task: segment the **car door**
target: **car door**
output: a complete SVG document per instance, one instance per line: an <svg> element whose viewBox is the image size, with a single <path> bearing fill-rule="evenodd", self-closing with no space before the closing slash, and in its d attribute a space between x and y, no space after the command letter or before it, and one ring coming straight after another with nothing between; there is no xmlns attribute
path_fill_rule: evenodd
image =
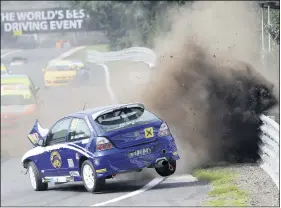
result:
<svg viewBox="0 0 281 208"><path fill-rule="evenodd" d="M66 140L68 133L69 128L71 121L72 118L64 118L55 123L48 133L45 143L45 151L43 154L42 159L42 163L45 166L40 169L43 170L43 175L46 176L50 177L55 176L59 176L59 170L63 167L64 163L64 159L65 155L64 154L66 142Z"/></svg>
<svg viewBox="0 0 281 208"><path fill-rule="evenodd" d="M71 174L69 175L77 176L77 170L79 174L79 159L81 156L89 154L89 151L85 149L91 137L91 131L87 123L84 119L80 118L73 118L69 129L68 140L67 138L68 143L68 147L71 147L65 150L65 156L62 167L59 171L60 171L60 175L64 175L65 176Z"/></svg>

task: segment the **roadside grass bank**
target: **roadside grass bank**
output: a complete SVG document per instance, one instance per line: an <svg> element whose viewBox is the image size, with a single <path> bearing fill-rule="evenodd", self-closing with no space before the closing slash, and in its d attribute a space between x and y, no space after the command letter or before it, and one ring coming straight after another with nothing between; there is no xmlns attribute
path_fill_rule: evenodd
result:
<svg viewBox="0 0 281 208"><path fill-rule="evenodd" d="M233 207L238 206L250 206L279 207L280 205L279 190L273 181L267 173L256 163L243 164L222 165L207 167L193 171L193 175L200 180L210 181L211 190L207 197L204 201L200 203L200 206L209 206L213 207L218 206L229 206Z"/></svg>
<svg viewBox="0 0 281 208"><path fill-rule="evenodd" d="M206 169L198 169L193 172L193 175L200 180L209 181L211 186L211 190L208 194L207 200L203 202L203 205L208 206L248 206L247 202L248 200L248 193L244 190L243 190L234 183L237 178L238 173L225 169L220 170Z"/></svg>
<svg viewBox="0 0 281 208"><path fill-rule="evenodd" d="M65 59L76 60L80 60L86 62L87 56L87 50L96 50L100 52L106 52L110 49L109 48L107 44L99 44L97 45L93 45L87 46L84 48L80 50L79 50L71 55L67 57L63 58Z"/></svg>

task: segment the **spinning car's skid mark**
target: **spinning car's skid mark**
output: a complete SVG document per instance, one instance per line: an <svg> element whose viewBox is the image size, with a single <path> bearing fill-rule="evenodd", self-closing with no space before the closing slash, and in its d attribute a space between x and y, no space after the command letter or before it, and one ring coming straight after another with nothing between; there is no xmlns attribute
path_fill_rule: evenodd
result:
<svg viewBox="0 0 281 208"><path fill-rule="evenodd" d="M160 184L165 184L174 183L175 181L178 183L191 183L197 181L198 181L196 177L194 177L191 175L179 175L177 176L171 176L163 178L156 178L151 181L143 187L140 189L124 195L110 200L92 205L90 206L102 206L110 204L116 202L135 196L155 187ZM113 206L112 204L111 206Z"/></svg>
<svg viewBox="0 0 281 208"><path fill-rule="evenodd" d="M139 194L152 188L156 186L165 180L167 178L155 178L143 187L140 189L129 193L124 195L107 201L100 203L98 203L90 206L102 206L119 201L124 200L124 199L132 197Z"/></svg>

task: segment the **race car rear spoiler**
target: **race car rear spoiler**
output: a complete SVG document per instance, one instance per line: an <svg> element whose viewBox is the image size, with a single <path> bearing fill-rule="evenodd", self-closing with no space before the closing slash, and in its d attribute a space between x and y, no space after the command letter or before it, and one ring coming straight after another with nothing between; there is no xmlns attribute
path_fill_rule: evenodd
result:
<svg viewBox="0 0 281 208"><path fill-rule="evenodd" d="M98 112L92 115L92 117L94 120L98 118L100 116L114 111L120 109L129 108L133 108L137 107L140 108L145 109L145 108L144 104L140 103L130 103L128 104L122 104L114 106L112 108L101 111Z"/></svg>

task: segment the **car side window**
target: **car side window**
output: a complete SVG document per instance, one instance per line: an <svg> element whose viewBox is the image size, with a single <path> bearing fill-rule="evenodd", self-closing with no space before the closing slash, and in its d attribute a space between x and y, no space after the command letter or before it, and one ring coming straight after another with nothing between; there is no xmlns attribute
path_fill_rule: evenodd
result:
<svg viewBox="0 0 281 208"><path fill-rule="evenodd" d="M82 119L74 118L71 123L69 134L69 135L68 141L70 142L85 139L87 139L91 137L91 132L88 126L88 125L84 119Z"/></svg>
<svg viewBox="0 0 281 208"><path fill-rule="evenodd" d="M54 145L55 144L64 143L66 141L66 137L68 133L68 129L71 121L71 118L69 118L61 120L54 125L50 131L47 137L46 144L46 146Z"/></svg>

